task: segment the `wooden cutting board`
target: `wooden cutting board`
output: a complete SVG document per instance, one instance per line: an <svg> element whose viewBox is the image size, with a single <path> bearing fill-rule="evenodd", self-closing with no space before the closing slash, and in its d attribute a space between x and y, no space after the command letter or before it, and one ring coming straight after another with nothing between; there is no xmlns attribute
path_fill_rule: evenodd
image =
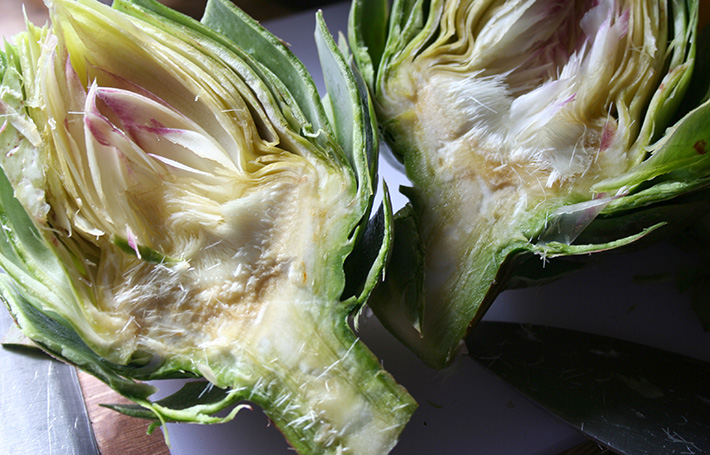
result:
<svg viewBox="0 0 710 455"><path fill-rule="evenodd" d="M96 378L84 372L77 370L80 385L91 424L98 446L101 455L141 455L145 454L158 455L170 455L170 450L166 444L162 430L157 428L150 436L146 433L150 423L146 420L127 416L99 405L104 404L127 404L131 402L118 394Z"/></svg>

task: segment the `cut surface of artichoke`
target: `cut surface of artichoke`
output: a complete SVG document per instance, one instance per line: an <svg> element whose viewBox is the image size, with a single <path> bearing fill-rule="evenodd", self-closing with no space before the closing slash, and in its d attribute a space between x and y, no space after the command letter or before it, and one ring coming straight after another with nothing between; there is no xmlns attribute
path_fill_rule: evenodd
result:
<svg viewBox="0 0 710 455"><path fill-rule="evenodd" d="M324 109L309 75L281 43L225 0L211 0L202 25L149 0L115 1L112 9L93 1L55 0L49 3L52 28L29 27L3 53L3 111L11 113L0 134L6 155L0 162L11 187L3 187L2 213L6 219L1 262L9 277L2 280L2 296L22 329L49 352L90 371L144 408L117 407L125 412L165 421L219 422L231 419L239 406L225 416L215 414L246 399L259 405L300 453L367 454L388 453L416 405L352 332L347 321L369 292L365 283L361 295L345 295L344 264L368 218L372 195L371 168L372 126L362 94L320 19L317 35L334 84L343 99ZM183 403L149 401L150 388L134 387L132 381L176 377L202 377L209 382ZM334 131L331 122L348 133L349 143ZM383 259L379 257L370 266L376 275ZM251 56L248 50L259 43L262 52ZM224 390L211 399L213 385ZM30 170L16 164L33 160Z"/></svg>
<svg viewBox="0 0 710 455"><path fill-rule="evenodd" d="M418 231L421 271L411 263L412 253L394 253L393 268L403 268L377 291L373 309L395 333L430 365L442 366L450 362L460 340L504 286L514 258L525 251L550 256L588 252L595 249L568 247L607 205L629 194L639 183L621 179L652 154L654 142L661 137L686 88L691 73L696 3L618 0L561 2L537 0L439 0L415 3L396 0L388 14L387 31L365 22L367 17L387 17L382 1L354 0L351 15L350 42L373 91L378 114L392 151L403 163L413 187L405 189L413 208L401 213L399 227ZM610 248L603 240L596 249ZM401 220L413 216L414 224Z"/></svg>

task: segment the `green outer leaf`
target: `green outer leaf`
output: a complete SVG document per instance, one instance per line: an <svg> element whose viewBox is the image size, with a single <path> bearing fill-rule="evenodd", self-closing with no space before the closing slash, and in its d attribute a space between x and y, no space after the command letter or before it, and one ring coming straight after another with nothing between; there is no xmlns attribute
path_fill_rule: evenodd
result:
<svg viewBox="0 0 710 455"><path fill-rule="evenodd" d="M374 216L370 218L365 226L360 226L355 236L358 240L352 254L348 256L344 265L346 273L346 287L343 294L344 299L354 295L357 307L365 304L376 285L382 280L385 268L390 256L391 247L393 240L393 217L390 197L386 185L383 190L384 201Z"/></svg>
<svg viewBox="0 0 710 455"><path fill-rule="evenodd" d="M659 139L664 135L664 129L669 125L677 114L691 81L695 64L696 40L697 31L695 25L698 21L698 0L670 0L672 25L669 49L668 68L672 68L661 82L647 109L646 117L637 141L639 153L636 164L646 157L646 148L650 143Z"/></svg>
<svg viewBox="0 0 710 455"><path fill-rule="evenodd" d="M676 202L684 201L687 195L692 195L699 192L707 193L707 189L710 188L710 177L706 177L689 180L662 180L646 189L637 192L621 198L612 200L610 204L600 213L600 217L613 216L639 210L653 210L654 207L667 202Z"/></svg>
<svg viewBox="0 0 710 455"><path fill-rule="evenodd" d="M415 56L436 29L438 19L443 7L443 0L394 0L388 17L383 17L387 12L388 0L354 0L351 7L349 21L349 39L356 62L363 74L368 85L374 94L377 103L381 82L387 78L390 69Z"/></svg>
<svg viewBox="0 0 710 455"><path fill-rule="evenodd" d="M310 133L317 134L319 130L329 131L328 123L324 110L322 109L318 92L306 68L286 47L282 42L228 0L209 0L202 21L209 28L223 35L234 42L240 43L240 47L250 54L254 56L259 63L278 76L295 100L295 105L302 109L312 127ZM144 3L151 0L139 0ZM309 128L305 126L307 134Z"/></svg>
<svg viewBox="0 0 710 455"><path fill-rule="evenodd" d="M191 381L186 383L178 391L167 397L152 403L151 408L147 408L139 405L111 404L104 406L127 415L145 419L158 420L157 414L161 416L164 422L197 422L205 424L224 423L232 419L236 413L245 408L249 408L249 405L244 404L237 406L225 416L221 417L212 415L232 405L240 399L232 391L215 387L211 383L204 381Z"/></svg>
<svg viewBox="0 0 710 455"><path fill-rule="evenodd" d="M660 222L628 237L618 239L600 244L578 244L572 245L559 242L549 242L535 245L530 247L530 251L544 258L551 258L578 255L585 255L614 249L631 244L665 225L665 222Z"/></svg>
<svg viewBox="0 0 710 455"><path fill-rule="evenodd" d="M600 183L595 189L602 192L613 188L635 186L642 182L650 181L661 176L665 179L684 181L692 180L706 176L710 173L710 131L707 126L710 122L710 100L706 102L689 113L667 131L665 136L658 141L652 148L652 155L627 173L615 179Z"/></svg>
<svg viewBox="0 0 710 455"><path fill-rule="evenodd" d="M388 0L369 1L365 0L354 0L351 6L348 25L349 40L357 66L363 74L363 78L370 88L374 87L375 71L379 66L385 48L387 32L387 21L389 5Z"/></svg>
<svg viewBox="0 0 710 455"><path fill-rule="evenodd" d="M374 192L371 181L377 176L377 138L375 132L375 118L368 93L358 74L352 72L327 29L321 13L316 15L317 23L315 38L326 87L335 135L347 158L357 175L360 198L370 199Z"/></svg>
<svg viewBox="0 0 710 455"><path fill-rule="evenodd" d="M707 76L710 72L710 23L700 30L697 39L697 45L695 66L689 88L687 94L683 100L683 104L680 110L680 117L694 108L703 104L710 99L710 80Z"/></svg>
<svg viewBox="0 0 710 455"><path fill-rule="evenodd" d="M373 300L380 303L372 306L373 311L386 326L395 333L412 332L414 339L418 338L421 330L421 321L424 302L423 285L424 255L418 226L411 204L407 204L402 210L398 211L393 220L395 236L393 237L386 279L373 290ZM398 327L388 326L393 324Z"/></svg>

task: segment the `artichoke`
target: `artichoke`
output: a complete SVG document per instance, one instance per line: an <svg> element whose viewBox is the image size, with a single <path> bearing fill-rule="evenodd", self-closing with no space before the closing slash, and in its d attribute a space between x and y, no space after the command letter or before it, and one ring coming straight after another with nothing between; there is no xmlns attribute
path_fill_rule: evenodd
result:
<svg viewBox="0 0 710 455"><path fill-rule="evenodd" d="M672 234L674 228L708 211L710 171L710 108L707 72L698 68L706 60L696 57L698 0L613 0L552 1L548 0L395 0L391 8L386 0L353 0L348 35L353 55L370 89L384 137L412 185L401 190L410 201L395 217L393 256L384 282L374 293L371 306L383 323L430 366L441 367L449 363L466 335L502 290L514 285L540 282L569 267L574 257Z"/></svg>
<svg viewBox="0 0 710 455"><path fill-rule="evenodd" d="M92 0L49 0L51 27L29 25L0 52L2 126L0 130L0 217L3 223L0 238L0 295L24 333L46 351L93 374L136 404L113 407L120 412L156 420L152 428L169 421L207 423L227 422L248 401L260 405L297 451L304 454L387 454L416 406L353 332L350 325L378 279L389 247L391 214L386 205L371 217L378 144L366 87L348 65L319 15L316 38L329 95L322 100L309 73L281 42L226 0L210 0L201 23L150 0L115 0L112 8ZM172 396L153 402L154 386L144 381L188 377L184 387Z"/></svg>

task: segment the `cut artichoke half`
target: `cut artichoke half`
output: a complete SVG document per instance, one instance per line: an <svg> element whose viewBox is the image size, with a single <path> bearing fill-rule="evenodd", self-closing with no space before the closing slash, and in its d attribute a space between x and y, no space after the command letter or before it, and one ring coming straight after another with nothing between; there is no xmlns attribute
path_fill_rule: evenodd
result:
<svg viewBox="0 0 710 455"><path fill-rule="evenodd" d="M376 173L377 143L366 86L351 69L318 15L316 38L329 96L322 101L308 72L283 43L226 0L210 0L201 24L151 0L115 0L112 8L91 0L53 0L49 2L51 28L31 25L1 52L2 165L0 207L3 229L0 237L1 295L22 330L49 353L92 373L137 404L114 409L161 423L172 421L215 423L231 419L246 399L262 407L297 451L304 454L387 454L417 405L352 331L349 324L379 279L389 246L391 210L386 205L370 219ZM153 387L142 381L173 377L199 378L172 397L152 402Z"/></svg>
<svg viewBox="0 0 710 455"><path fill-rule="evenodd" d="M403 189L411 203L396 216L394 251L386 282L376 290L371 307L384 323L428 364L439 367L450 363L462 339L516 272L517 265L533 254L547 259L610 249L625 245L670 222L707 209L710 160L705 153L710 137L710 106L707 100L707 80L697 79L699 98L683 102L695 65L698 1L614 0L561 2L540 0L469 0L395 1L390 9L384 0L353 0L348 35L355 59L371 90L385 139L402 164L413 187Z"/></svg>

